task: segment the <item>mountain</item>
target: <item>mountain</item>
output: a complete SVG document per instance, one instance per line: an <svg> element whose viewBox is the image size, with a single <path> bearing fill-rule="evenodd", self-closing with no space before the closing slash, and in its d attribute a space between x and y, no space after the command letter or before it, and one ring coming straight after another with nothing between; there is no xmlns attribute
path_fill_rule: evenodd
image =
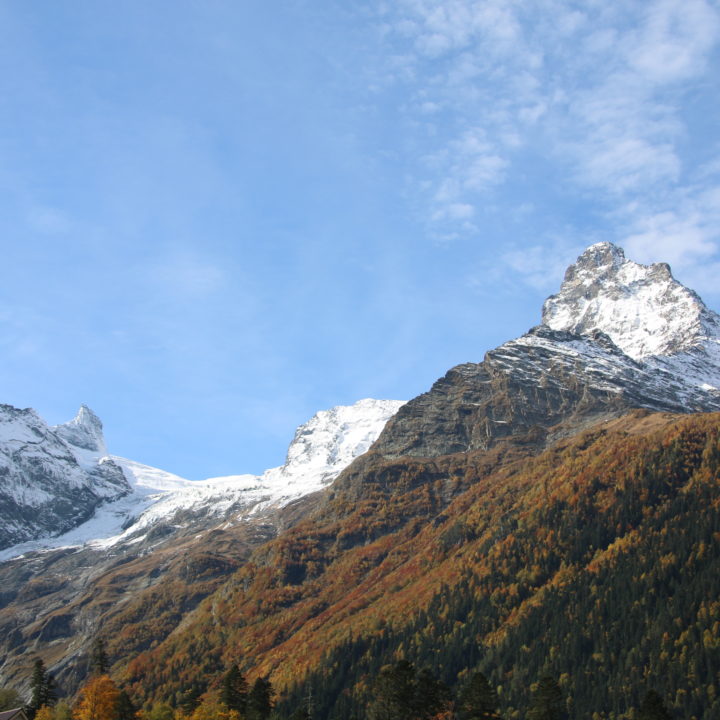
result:
<svg viewBox="0 0 720 720"><path fill-rule="evenodd" d="M138 703L177 702L214 684L237 661L251 679L268 675L280 694L282 713L288 714L311 695L317 719L362 716L371 678L381 667L402 657L424 666L459 688L473 671L483 670L498 690L506 717L523 717L530 684L546 673L559 679L570 717L630 718L647 686L661 689L677 716L714 720L720 711L717 672L720 667L720 545L720 444L719 319L698 296L675 281L667 265L644 266L626 259L620 248L604 242L588 248L568 270L559 293L545 301L541 323L526 334L486 353L484 361L456 366L426 392L399 408L367 451L354 458L327 487L267 510L231 512L206 525L194 499L156 524L105 548L57 549L0 564L0 582L8 601L0 604L4 679L27 677L29 652L38 651L70 691L86 676L89 638L101 634L106 639L114 676ZM317 467L329 465L322 452Z"/></svg>
<svg viewBox="0 0 720 720"><path fill-rule="evenodd" d="M174 532L191 524L193 533L202 525L216 524L221 519L241 520L251 514L259 516L285 506L328 485L353 458L365 452L377 437L383 426L403 403L399 401L366 399L349 406L341 406L319 412L297 430L289 447L285 464L257 476L245 474L194 481L121 457L108 455L100 419L84 405L72 421L49 429L33 410L19 411L5 405L11 417L32 418L36 428L44 429L33 449L40 454L39 474L46 472L55 482L49 484L47 477L23 476L25 466L17 465L17 482L7 488L7 515L0 506L0 516L9 527L17 507L18 483L36 490L41 483L47 493L45 523L36 525L33 540L12 545L0 553L0 560L43 549L90 544L104 549L120 543L140 543L151 528L166 534L169 528ZM61 479L73 477L76 463L85 468L94 493L91 502L83 506L85 495L79 496L75 515L67 517L56 509L60 501L58 494L65 490ZM105 473L111 468L122 488L122 493L100 495L106 486L98 483L99 470ZM50 471L47 457L57 453L58 444L63 449ZM19 437L26 428L15 419L12 432ZM0 444L0 452L17 455L16 447Z"/></svg>
<svg viewBox="0 0 720 720"><path fill-rule="evenodd" d="M62 533L87 520L102 504L120 499L131 492L131 488L119 465L106 455L103 438L100 420L84 405L74 420L66 424L50 428L32 409L21 410L8 405L0 405L0 518L0 549L44 535Z"/></svg>
<svg viewBox="0 0 720 720"><path fill-rule="evenodd" d="M542 445L601 420L617 416L629 408L647 408L655 411L694 412L720 410L720 317L705 306L699 297L674 280L667 264L644 266L626 259L622 250L608 242L590 246L567 271L560 292L544 302L542 323L522 336L487 353L482 364L468 363L452 368L431 390L406 404L385 428L374 450L388 457L427 457L488 448L503 437Z"/></svg>
<svg viewBox="0 0 720 720"><path fill-rule="evenodd" d="M572 717L586 717L594 691L599 713L636 704L647 680L662 684L667 663L678 662L668 674L679 693L692 661L713 668L720 625L696 624L711 605L720 558L707 550L717 531L718 414L682 416L718 410L718 316L672 278L667 266L641 266L626 259L620 248L604 243L590 247L568 271L559 293L546 302L540 326L486 354L483 362L460 365L397 411L370 450L343 470L316 511L258 549L162 642L115 671L137 697L146 700L181 696L200 678L215 679L238 657L253 676L268 674L279 689L298 701L310 687L324 705L321 717L347 717L359 711L368 673L401 656L430 665L451 684L478 664L506 689L505 704L520 713L523 687L545 672L564 673L564 689L581 702ZM572 596L558 595L571 581L589 614L594 596L601 604L591 616L606 620L619 642L602 645L602 634L588 633ZM716 708L703 685L674 701L679 709L713 707L702 719L710 720ZM673 628L657 625L653 609L666 605L675 613ZM684 655L663 651L662 632ZM608 694L614 676L620 689L617 701ZM632 687L620 683L624 672L636 680ZM554 636L535 641L552 623ZM121 641L114 646L116 657L126 657ZM694 639L710 628L706 646ZM636 617L634 628L624 628L624 617ZM600 670L609 685L598 688Z"/></svg>
<svg viewBox="0 0 720 720"><path fill-rule="evenodd" d="M40 650L60 681L72 690L87 672L87 653L94 634L112 632L127 638L135 653L172 631L184 613L191 610L249 555L251 549L296 522L317 503L317 496L355 456L364 453L402 402L369 399L319 412L296 431L284 464L259 476L244 475L193 482L134 461L107 455L100 422L88 408L82 407L75 420L49 430L33 411L7 410L12 415L31 416L46 433L37 444L46 455L46 438L72 449L57 470L58 477L73 467L72 458L82 457L87 466L103 462L122 469L125 495L96 507L93 517L59 535L42 537L7 548L0 558L0 647L3 653L0 675L6 683L26 676L31 651ZM42 529L57 531L57 524Z"/></svg>

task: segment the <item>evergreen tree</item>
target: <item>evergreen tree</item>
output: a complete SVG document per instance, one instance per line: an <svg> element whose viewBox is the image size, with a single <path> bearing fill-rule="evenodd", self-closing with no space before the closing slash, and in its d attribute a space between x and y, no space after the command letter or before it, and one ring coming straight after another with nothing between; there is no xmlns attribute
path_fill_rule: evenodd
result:
<svg viewBox="0 0 720 720"><path fill-rule="evenodd" d="M124 690L119 693L117 700L116 713L116 720L134 720L136 715L136 710L128 694Z"/></svg>
<svg viewBox="0 0 720 720"><path fill-rule="evenodd" d="M109 667L109 663L104 641L100 638L96 638L93 643L91 651L90 662L90 674L95 675L102 675L107 674Z"/></svg>
<svg viewBox="0 0 720 720"><path fill-rule="evenodd" d="M412 663L402 659L393 665L382 668L373 685L373 696L369 709L369 716L371 720L409 720L414 717L415 705L415 688L416 670Z"/></svg>
<svg viewBox="0 0 720 720"><path fill-rule="evenodd" d="M415 690L413 702L414 716L419 719L429 718L441 713L449 707L451 700L450 690L444 683L436 678L430 671L423 669L417 675L415 681Z"/></svg>
<svg viewBox="0 0 720 720"><path fill-rule="evenodd" d="M639 710L638 720L673 720L670 714L658 693L653 690L649 690L645 696Z"/></svg>
<svg viewBox="0 0 720 720"><path fill-rule="evenodd" d="M41 658L36 658L34 663L33 672L31 680L31 701L29 706L30 714L34 716L43 705L50 706L54 704L56 700L56 686L53 678L47 671Z"/></svg>
<svg viewBox="0 0 720 720"><path fill-rule="evenodd" d="M230 710L234 710L243 715L245 715L248 699L248 683L236 664L234 664L223 678L220 699Z"/></svg>
<svg viewBox="0 0 720 720"><path fill-rule="evenodd" d="M556 681L552 678L547 676L540 679L534 694L531 705L527 714L528 720L563 720L566 716L561 689Z"/></svg>
<svg viewBox="0 0 720 720"><path fill-rule="evenodd" d="M484 674L478 672L472 676L469 682L462 691L459 698L459 712L461 720L501 720L501 716L498 711L499 700L495 688L491 686Z"/></svg>
<svg viewBox="0 0 720 720"><path fill-rule="evenodd" d="M450 704L450 692L446 685L427 670L416 671L414 665L406 660L401 660L393 665L382 668L373 685L373 696L369 709L370 720L424 720L445 711Z"/></svg>
<svg viewBox="0 0 720 720"><path fill-rule="evenodd" d="M182 693L178 702L178 707L187 715L191 715L200 703L200 698L204 691L202 686L197 685L193 685Z"/></svg>
<svg viewBox="0 0 720 720"><path fill-rule="evenodd" d="M311 720L311 716L305 703L304 703L295 710L291 716L291 720Z"/></svg>
<svg viewBox="0 0 720 720"><path fill-rule="evenodd" d="M257 678L247 698L246 715L246 720L266 720L272 712L274 691L269 680L265 678Z"/></svg>

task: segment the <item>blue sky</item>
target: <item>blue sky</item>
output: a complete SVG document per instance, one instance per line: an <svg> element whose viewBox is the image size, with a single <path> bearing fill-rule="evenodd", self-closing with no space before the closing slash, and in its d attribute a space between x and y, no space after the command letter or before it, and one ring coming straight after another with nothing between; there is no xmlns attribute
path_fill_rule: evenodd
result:
<svg viewBox="0 0 720 720"><path fill-rule="evenodd" d="M63 422L85 402L102 417L111 451L194 478L261 470L281 463L295 427L317 410L367 397L411 398L457 363L481 360L485 351L537 324L543 298L558 288L564 268L588 245L601 240L617 241L635 261L670 261L676 276L720 310L720 8L708 0L643 2L452 0L226 2L218 0L155 2L0 2L0 211L3 281L0 285L0 401L37 410L50 422Z"/></svg>

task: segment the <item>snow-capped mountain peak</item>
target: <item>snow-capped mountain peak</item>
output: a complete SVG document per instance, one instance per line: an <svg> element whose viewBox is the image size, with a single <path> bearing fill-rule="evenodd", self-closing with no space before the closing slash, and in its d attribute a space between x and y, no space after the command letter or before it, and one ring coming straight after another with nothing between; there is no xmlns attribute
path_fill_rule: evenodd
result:
<svg viewBox="0 0 720 720"><path fill-rule="evenodd" d="M403 403L399 401L363 399L350 406L338 406L319 412L297 429L288 450L285 464L279 469L284 476L297 478L310 475L334 477L356 457L366 452L377 437L381 428Z"/></svg>
<svg viewBox="0 0 720 720"><path fill-rule="evenodd" d="M659 263L648 266L626 259L622 249L607 241L589 247L567 271L559 293L548 298L543 307L542 323L551 329L585 335L598 331L605 333L627 355L636 360L654 356L666 356L701 348L708 344L717 345L720 340L720 316L708 309L696 293L676 281L667 263Z"/></svg>
<svg viewBox="0 0 720 720"><path fill-rule="evenodd" d="M151 528L161 524L178 529L190 523L199 528L206 522L260 515L269 508L278 508L329 485L354 458L368 450L388 420L404 402L366 399L349 406L340 406L319 412L297 430L288 451L285 465L267 470L260 476L247 474L190 481L162 470L116 456L101 455L105 450L101 421L88 407L82 406L75 420L49 429L32 410L18 411L8 407L8 411L24 414L37 428L15 423L11 431L2 432L3 415L0 411L0 440L18 437L36 441L41 434L55 440L61 449L68 464L96 474L107 465L122 477L126 490L113 502L104 504L85 522L56 537L38 537L0 552L0 561L31 550L89 543L97 547L108 547L124 542L139 542ZM0 444L0 470L2 457Z"/></svg>
<svg viewBox="0 0 720 720"><path fill-rule="evenodd" d="M107 450L103 433L103 426L100 419L88 406L83 404L72 421L52 427L53 431L71 445L103 456L107 455Z"/></svg>

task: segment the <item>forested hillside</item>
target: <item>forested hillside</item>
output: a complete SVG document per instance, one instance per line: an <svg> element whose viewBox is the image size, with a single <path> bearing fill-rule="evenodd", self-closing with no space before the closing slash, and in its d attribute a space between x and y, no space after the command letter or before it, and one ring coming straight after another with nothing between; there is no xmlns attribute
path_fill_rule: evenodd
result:
<svg viewBox="0 0 720 720"><path fill-rule="evenodd" d="M679 717L709 720L720 714L720 492L720 415L678 416L637 412L565 440L536 457L523 457L521 450L508 448L436 458L386 461L364 459L349 469L322 510L263 548L181 624L168 640L117 671L138 701L166 699L176 703L200 682L207 687L236 662L254 677L267 675L291 706L311 691L317 718L361 716L372 695L369 680L384 666L403 658L429 669L458 691L471 674L480 669L497 689L504 716L520 717L529 700L531 684L544 674L558 679L571 718L625 717L650 687L659 690Z"/></svg>

